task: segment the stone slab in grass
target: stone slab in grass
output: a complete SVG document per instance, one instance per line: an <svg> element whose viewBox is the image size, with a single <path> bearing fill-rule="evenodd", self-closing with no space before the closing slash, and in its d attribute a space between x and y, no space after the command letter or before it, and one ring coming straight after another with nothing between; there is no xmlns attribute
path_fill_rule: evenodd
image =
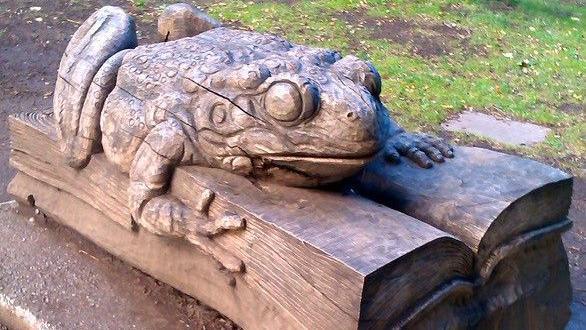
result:
<svg viewBox="0 0 586 330"><path fill-rule="evenodd" d="M458 117L444 123L442 127L449 131L471 133L479 136L488 138L503 143L514 145L531 145L542 142L551 129L539 125L506 119L501 119L494 116L482 113L470 111L462 112Z"/></svg>

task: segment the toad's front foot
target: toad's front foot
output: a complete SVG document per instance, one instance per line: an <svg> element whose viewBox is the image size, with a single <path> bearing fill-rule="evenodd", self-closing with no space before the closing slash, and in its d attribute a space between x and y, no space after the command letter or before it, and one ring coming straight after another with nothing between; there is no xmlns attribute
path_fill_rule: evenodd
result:
<svg viewBox="0 0 586 330"><path fill-rule="evenodd" d="M210 219L207 213L208 209L214 198L213 192L205 190L197 204L199 204L196 209L192 210L185 205L179 200L169 195L156 196L146 203L139 218L139 222L141 226L154 233L161 236L184 237L189 234L197 234L208 237L216 236L226 231L244 229L246 225L245 219L233 213L226 213L214 219Z"/></svg>
<svg viewBox="0 0 586 330"><path fill-rule="evenodd" d="M189 210L182 202L175 198L166 195L154 197L146 204L138 220L139 224L151 232L163 236L181 237L185 236L185 231L188 221L187 221Z"/></svg>
<svg viewBox="0 0 586 330"><path fill-rule="evenodd" d="M448 143L441 139L427 134L417 133L410 133L404 132L392 136L387 142L385 152L385 157L391 161L398 161L402 155L413 161L421 167L425 168L429 168L433 166L433 162L443 163L446 158L454 158L453 148Z"/></svg>
<svg viewBox="0 0 586 330"><path fill-rule="evenodd" d="M244 229L246 225L245 219L233 213L227 213L214 220L210 219L207 212L214 197L213 191L205 190L197 204L197 209L192 209L183 204L180 200L168 195L154 197L146 203L139 218L139 224L151 232L161 236L185 238L204 252L210 255L220 263L221 269L225 269L231 272L241 272L244 268L242 261L218 245L212 238L227 231Z"/></svg>

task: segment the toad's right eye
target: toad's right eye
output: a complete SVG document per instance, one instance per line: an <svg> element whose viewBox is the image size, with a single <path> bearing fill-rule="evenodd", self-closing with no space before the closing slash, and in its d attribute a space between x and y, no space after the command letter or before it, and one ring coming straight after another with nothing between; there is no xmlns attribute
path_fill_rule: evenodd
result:
<svg viewBox="0 0 586 330"><path fill-rule="evenodd" d="M277 121L284 122L291 122L296 120L301 116L303 109L303 102L301 94L296 86L287 82L278 82L271 86L266 95L265 102L265 108L268 114Z"/></svg>

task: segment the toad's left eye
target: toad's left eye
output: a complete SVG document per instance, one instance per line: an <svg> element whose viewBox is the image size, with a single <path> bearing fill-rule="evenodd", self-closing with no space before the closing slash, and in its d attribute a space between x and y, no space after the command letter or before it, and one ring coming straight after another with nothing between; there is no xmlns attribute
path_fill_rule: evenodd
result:
<svg viewBox="0 0 586 330"><path fill-rule="evenodd" d="M279 121L286 122L293 122L301 116L303 109L303 99L297 87L291 83L285 82L278 82L271 86L266 95L265 102L265 108L270 116Z"/></svg>
<svg viewBox="0 0 586 330"><path fill-rule="evenodd" d="M368 62L368 66L370 70L364 73L364 77L362 82L369 91L373 96L379 96L381 92L381 76L373 65Z"/></svg>
<svg viewBox="0 0 586 330"><path fill-rule="evenodd" d="M267 88L264 97L264 106L268 119L275 121L279 124L286 127L297 125L316 114L320 104L320 93L318 88L309 80L294 76L284 76L271 78L266 82Z"/></svg>

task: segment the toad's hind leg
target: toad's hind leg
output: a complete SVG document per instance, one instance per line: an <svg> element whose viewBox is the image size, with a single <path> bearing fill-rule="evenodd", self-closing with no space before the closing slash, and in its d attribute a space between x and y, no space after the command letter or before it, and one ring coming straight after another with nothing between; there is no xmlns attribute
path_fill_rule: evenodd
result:
<svg viewBox="0 0 586 330"><path fill-rule="evenodd" d="M92 154L99 151L101 134L100 129L100 116L107 96L111 93L115 86L118 70L122 64L123 57L130 50L124 50L109 58L95 75L90 86L81 112L77 131L74 135L67 138L65 149L65 155L69 165L76 168L81 168L86 166L89 161Z"/></svg>
<svg viewBox="0 0 586 330"><path fill-rule="evenodd" d="M120 51L136 47L137 41L134 20L120 8L107 6L98 10L87 19L74 34L65 51L61 60L58 72L53 103L54 114L61 146L68 160L69 165L76 167L83 167L87 161L90 153L96 148L99 134L97 127L97 121L100 116L95 113L100 111L103 103L115 80L117 70L123 56Z"/></svg>
<svg viewBox="0 0 586 330"><path fill-rule="evenodd" d="M162 41L171 41L187 37L191 37L211 29L213 29L221 26L220 23L203 12L186 3L179 3L167 6L161 15L158 20L158 28L159 36Z"/></svg>

